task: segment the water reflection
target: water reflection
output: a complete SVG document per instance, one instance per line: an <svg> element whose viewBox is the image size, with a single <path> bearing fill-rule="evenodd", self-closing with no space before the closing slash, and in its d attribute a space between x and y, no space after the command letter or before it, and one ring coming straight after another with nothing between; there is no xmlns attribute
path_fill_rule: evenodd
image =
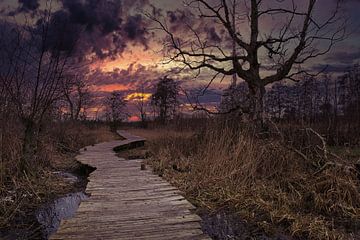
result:
<svg viewBox="0 0 360 240"><path fill-rule="evenodd" d="M39 209L36 213L36 217L38 221L43 227L44 238L48 238L52 234L56 232L59 227L62 220L65 220L73 217L81 202L87 199L89 197L85 193L81 192L69 194L64 197L60 198L56 200L52 203L45 206Z"/></svg>

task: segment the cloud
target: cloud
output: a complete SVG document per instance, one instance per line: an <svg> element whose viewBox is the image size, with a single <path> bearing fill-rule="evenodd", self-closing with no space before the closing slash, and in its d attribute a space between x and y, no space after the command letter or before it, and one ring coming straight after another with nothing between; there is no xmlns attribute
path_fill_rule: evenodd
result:
<svg viewBox="0 0 360 240"><path fill-rule="evenodd" d="M352 64L356 61L359 61L360 59L360 49L349 49L346 51L339 51L334 53L330 55L326 58L327 61L340 63L345 64Z"/></svg>
<svg viewBox="0 0 360 240"><path fill-rule="evenodd" d="M136 14L138 15L128 17L126 22L123 27L124 31L126 34L127 39L136 42L141 43L147 50L148 46L148 39L146 38L147 34L147 29L146 31L147 24L144 20L142 16L140 14Z"/></svg>
<svg viewBox="0 0 360 240"><path fill-rule="evenodd" d="M49 49L57 47L63 51L67 51L72 50L74 43L77 42L76 54L79 60L89 59L90 55L92 60L108 58L115 58L123 53L129 45L139 44L143 46L146 51L148 48L148 33L145 29L149 26L148 20L143 18L140 14L136 14L136 9L146 6L149 0L58 0L55 9L58 9L52 13L49 34L48 47ZM42 0L18 0L19 6L6 14L12 16L23 12L28 13L31 17L37 19L37 23L34 29L40 33L43 21ZM58 39L62 39L60 45Z"/></svg>
<svg viewBox="0 0 360 240"><path fill-rule="evenodd" d="M134 7L146 4L145 0L136 0L132 1L122 0L105 1L101 0L62 0L63 9L59 11L67 12L70 23L78 26L84 30L79 41L79 50L78 54L82 56L94 54L98 58L103 59L108 57L115 58L125 50L128 44L142 44L146 50L148 47L148 34L146 30L147 24L141 15L129 15L130 9Z"/></svg>
<svg viewBox="0 0 360 240"><path fill-rule="evenodd" d="M351 66L343 64L328 64L330 65L324 64L316 64L318 65L314 65L312 68L313 71L318 72L323 71L327 73L343 73L351 67Z"/></svg>
<svg viewBox="0 0 360 240"><path fill-rule="evenodd" d="M115 69L111 72L104 72L99 69L94 70L89 77L89 81L93 84L98 87L108 86L112 86L118 84L128 87L126 90L135 91L139 91L139 89L144 88L150 91L153 87L153 82L165 74L161 72L154 66L146 67L140 64L130 64L127 69Z"/></svg>
<svg viewBox="0 0 360 240"><path fill-rule="evenodd" d="M40 5L39 0L18 0L19 4L20 4L19 11L20 12L25 12L34 11L38 9Z"/></svg>
<svg viewBox="0 0 360 240"><path fill-rule="evenodd" d="M52 15L49 26L47 40L47 49L52 50L57 50L65 52L71 52L74 48L80 36L81 29L76 25L75 25L70 21L70 17L68 12L62 11L57 11ZM42 31L42 21L40 20L37 24L37 31L41 33Z"/></svg>
<svg viewBox="0 0 360 240"><path fill-rule="evenodd" d="M122 1L120 0L111 1L95 0L87 0L83 1L77 0L62 0L63 10L65 10L69 13L72 23L80 25L85 26L86 30L92 32L95 28L99 29L105 35L111 33L111 32L120 30L122 21Z"/></svg>
<svg viewBox="0 0 360 240"><path fill-rule="evenodd" d="M219 42L222 40L221 38L216 31L215 27L207 28L207 26L204 30L208 33L207 37L210 41L218 43Z"/></svg>

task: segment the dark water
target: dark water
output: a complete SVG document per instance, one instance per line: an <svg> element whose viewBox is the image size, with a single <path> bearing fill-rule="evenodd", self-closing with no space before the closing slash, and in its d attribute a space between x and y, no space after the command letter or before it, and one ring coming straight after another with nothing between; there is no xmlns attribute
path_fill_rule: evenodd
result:
<svg viewBox="0 0 360 240"><path fill-rule="evenodd" d="M52 234L56 232L59 227L62 220L65 220L73 217L81 202L87 199L89 197L85 193L81 192L69 194L64 197L60 198L49 204L40 208L36 213L36 218L39 223L42 227L42 231L45 239L49 237Z"/></svg>
<svg viewBox="0 0 360 240"><path fill-rule="evenodd" d="M279 234L275 236L268 236L263 232L240 219L237 215L226 210L222 210L215 213L208 213L204 211L198 213L201 217L203 221L201 223L203 231L209 235L212 239L219 240L246 240L250 239L267 240L290 240L293 238Z"/></svg>
<svg viewBox="0 0 360 240"><path fill-rule="evenodd" d="M0 239L11 240L48 239L50 235L56 232L59 227L62 220L65 220L73 217L81 202L87 199L89 197L83 192L86 186L86 176L71 174L73 173L59 172L54 172L54 174L61 176L63 179L71 184L77 184L81 186L79 192L71 193L56 199L46 204L45 204L29 215L27 221L31 221L31 226L27 223L22 227L24 219L19 219L17 224L14 227L2 232L0 230Z"/></svg>

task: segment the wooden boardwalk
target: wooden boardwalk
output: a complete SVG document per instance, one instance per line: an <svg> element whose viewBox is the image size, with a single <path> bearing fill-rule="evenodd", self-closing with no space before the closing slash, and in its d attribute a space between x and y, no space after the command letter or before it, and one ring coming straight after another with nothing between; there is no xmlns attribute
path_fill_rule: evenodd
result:
<svg viewBox="0 0 360 240"><path fill-rule="evenodd" d="M97 168L90 176L86 191L91 197L87 200L82 202L74 217L61 223L59 230L49 239L98 239L125 239L129 240L136 239L211 239L201 231L200 218L190 211L195 208L180 195L179 191L161 178L153 174L151 170L140 170L141 160L126 160L118 158L112 148L117 146L132 143L143 139L122 131L118 133L127 139L98 144L81 151L77 158L81 162Z"/></svg>

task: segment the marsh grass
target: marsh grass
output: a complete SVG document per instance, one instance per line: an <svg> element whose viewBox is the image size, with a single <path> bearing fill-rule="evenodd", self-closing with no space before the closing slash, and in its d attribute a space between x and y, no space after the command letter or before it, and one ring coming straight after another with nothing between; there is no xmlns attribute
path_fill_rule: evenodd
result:
<svg viewBox="0 0 360 240"><path fill-rule="evenodd" d="M37 146L36 156L31 165L32 167L28 173L20 172L20 164L22 141L22 133L20 125L12 125L12 128L2 129L0 143L1 156L0 167L0 233L10 227L14 227L25 228L30 228L35 231L33 224L33 212L42 204L62 195L74 191L77 186L66 181L55 172L61 171L74 171L79 167L79 163L75 160L75 156L80 148L100 142L114 140L116 135L110 132L107 126L90 125L74 122L64 122L60 123L53 123L45 127L38 139Z"/></svg>
<svg viewBox="0 0 360 240"><path fill-rule="evenodd" d="M151 157L147 161L159 175L163 176L181 189L196 205L214 210L224 207L234 208L242 218L258 226L271 235L280 229L296 238L305 239L355 239L355 234L359 233L360 219L360 185L354 159L332 153L329 149L321 135L311 129L297 129L284 126L280 129L275 125L265 134L259 134L253 129L215 121L206 124L192 132L183 132L167 130L134 130L135 133L148 139L147 147Z"/></svg>

